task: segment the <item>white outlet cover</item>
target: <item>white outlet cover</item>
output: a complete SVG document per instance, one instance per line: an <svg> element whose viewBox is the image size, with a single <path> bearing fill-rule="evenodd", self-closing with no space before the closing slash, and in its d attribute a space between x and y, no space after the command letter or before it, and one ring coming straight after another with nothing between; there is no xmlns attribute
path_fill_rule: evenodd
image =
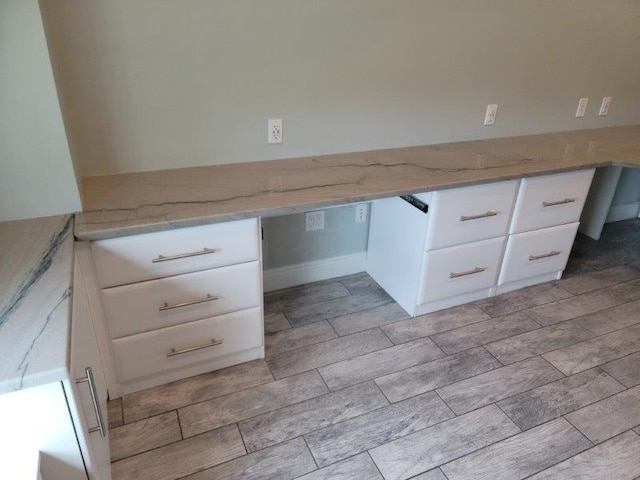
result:
<svg viewBox="0 0 640 480"><path fill-rule="evenodd" d="M281 118L272 118L268 120L267 144L282 144L283 133L282 120Z"/></svg>
<svg viewBox="0 0 640 480"><path fill-rule="evenodd" d="M584 117L588 104L589 99L588 97L584 97L579 99L578 105L575 116L577 118Z"/></svg>
<svg viewBox="0 0 640 480"><path fill-rule="evenodd" d="M495 124L496 120L498 105L496 104L488 104L487 107L484 120L484 125L486 126L490 126Z"/></svg>
<svg viewBox="0 0 640 480"><path fill-rule="evenodd" d="M319 211L305 212L305 231L323 230L325 226L325 212L322 210Z"/></svg>
<svg viewBox="0 0 640 480"><path fill-rule="evenodd" d="M612 97L603 97L600 109L598 115L601 116L605 116L607 115L610 108Z"/></svg>

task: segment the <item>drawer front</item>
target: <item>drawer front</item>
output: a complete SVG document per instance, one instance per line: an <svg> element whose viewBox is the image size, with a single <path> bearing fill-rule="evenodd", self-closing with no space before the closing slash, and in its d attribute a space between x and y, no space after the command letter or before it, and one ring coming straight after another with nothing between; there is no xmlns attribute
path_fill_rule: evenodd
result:
<svg viewBox="0 0 640 480"><path fill-rule="evenodd" d="M469 244L451 247L426 253L423 265L423 272L419 293L418 304L446 298L494 286L496 282L505 241L505 237L500 237Z"/></svg>
<svg viewBox="0 0 640 480"><path fill-rule="evenodd" d="M594 169L530 178L526 178L522 180L514 212L514 219L509 233L516 233L558 225L575 222L579 220L593 176Z"/></svg>
<svg viewBox="0 0 640 480"><path fill-rule="evenodd" d="M218 315L261 305L261 277L259 261L248 263L170 277L106 289L102 291L104 308L109 326L111 337L115 338Z"/></svg>
<svg viewBox="0 0 640 480"><path fill-rule="evenodd" d="M258 219L243 220L175 230L130 236L92 242L92 251L100 285L102 288L169 276L255 260L259 259Z"/></svg>
<svg viewBox="0 0 640 480"><path fill-rule="evenodd" d="M260 307L216 317L121 338L111 341L119 380L124 382L215 359L234 353L262 346L263 338ZM176 354L169 356L174 348Z"/></svg>
<svg viewBox="0 0 640 480"><path fill-rule="evenodd" d="M514 281L563 270L567 262L577 230L579 222L517 234L510 236L505 253L505 257L498 284L501 285Z"/></svg>
<svg viewBox="0 0 640 480"><path fill-rule="evenodd" d="M506 235L514 204L518 184L518 180L508 181L435 192L432 203L431 217L425 248L429 250L477 241L490 238Z"/></svg>

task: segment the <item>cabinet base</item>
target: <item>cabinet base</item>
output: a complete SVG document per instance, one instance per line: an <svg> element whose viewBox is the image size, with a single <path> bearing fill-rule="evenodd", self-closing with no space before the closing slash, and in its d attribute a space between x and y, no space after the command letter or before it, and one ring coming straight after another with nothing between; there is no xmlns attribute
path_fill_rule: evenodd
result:
<svg viewBox="0 0 640 480"><path fill-rule="evenodd" d="M429 313L468 303L474 301L479 300L493 296L495 287L492 287L444 299L418 305L414 313L408 312L412 317Z"/></svg>
<svg viewBox="0 0 640 480"><path fill-rule="evenodd" d="M166 371L161 374L129 381L120 385L119 396L129 394L189 377L228 367L253 360L260 359L265 357L264 346L252 349L218 358L209 362L200 363L183 368L170 371Z"/></svg>
<svg viewBox="0 0 640 480"><path fill-rule="evenodd" d="M559 280L562 276L563 270L553 272L541 275L512 282L506 283L502 285L497 286L495 294L497 295L520 289L526 287L530 286L555 280Z"/></svg>

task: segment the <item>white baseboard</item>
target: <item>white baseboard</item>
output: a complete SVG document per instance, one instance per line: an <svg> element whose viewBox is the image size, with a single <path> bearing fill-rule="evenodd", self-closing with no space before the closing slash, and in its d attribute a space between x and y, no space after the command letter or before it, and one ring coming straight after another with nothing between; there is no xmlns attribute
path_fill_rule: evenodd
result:
<svg viewBox="0 0 640 480"><path fill-rule="evenodd" d="M639 216L640 210L640 202L634 202L630 203L612 206L610 208L605 221L606 223L629 219L636 218Z"/></svg>
<svg viewBox="0 0 640 480"><path fill-rule="evenodd" d="M266 292L332 278L362 272L366 270L366 252L361 252L326 259L270 269L263 272L263 287Z"/></svg>

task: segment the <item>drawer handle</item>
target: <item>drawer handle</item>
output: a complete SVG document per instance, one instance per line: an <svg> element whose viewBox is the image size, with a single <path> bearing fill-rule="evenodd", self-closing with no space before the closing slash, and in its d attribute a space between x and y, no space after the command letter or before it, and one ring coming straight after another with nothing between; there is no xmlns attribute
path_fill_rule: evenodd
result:
<svg viewBox="0 0 640 480"><path fill-rule="evenodd" d="M578 199L574 198L564 198L566 199L555 201L543 201L542 204L544 208L548 207L566 204L575 202Z"/></svg>
<svg viewBox="0 0 640 480"><path fill-rule="evenodd" d="M152 263L157 263L174 260L186 258L203 255L211 254L216 252L218 250L207 248L203 248L203 250L175 255L169 256L158 255L158 257L151 260Z"/></svg>
<svg viewBox="0 0 640 480"><path fill-rule="evenodd" d="M106 436L102 414L99 403L93 375L91 367L86 367L85 372L86 376L78 379L76 379L76 384L84 383L84 382L88 383L90 394L96 417L98 423L98 427L91 428L87 431L90 433L99 432L101 437L103 438Z"/></svg>
<svg viewBox="0 0 640 480"><path fill-rule="evenodd" d="M164 311L183 307L193 305L214 301L219 299L219 296L207 294L205 298L189 301L181 303L170 305L166 302L161 306L159 307L159 311Z"/></svg>
<svg viewBox="0 0 640 480"><path fill-rule="evenodd" d="M460 216L460 220L461 222L478 219L490 217L497 216L499 212L491 211L487 211L486 213L474 215L466 216Z"/></svg>
<svg viewBox="0 0 640 480"><path fill-rule="evenodd" d="M555 256L560 255L561 252L553 250L548 253L539 255L530 255L529 257L529 261L533 261L542 259Z"/></svg>
<svg viewBox="0 0 640 480"><path fill-rule="evenodd" d="M452 279L461 277L475 274L483 272L487 270L487 267L477 267L472 270L468 271L455 273L456 272L451 272L450 274L450 278Z"/></svg>
<svg viewBox="0 0 640 480"><path fill-rule="evenodd" d="M171 357L183 354L188 353L215 346L222 344L224 342L221 340L216 340L213 338L210 343L187 348L180 350L176 350L172 347L170 352L166 353L166 357Z"/></svg>

